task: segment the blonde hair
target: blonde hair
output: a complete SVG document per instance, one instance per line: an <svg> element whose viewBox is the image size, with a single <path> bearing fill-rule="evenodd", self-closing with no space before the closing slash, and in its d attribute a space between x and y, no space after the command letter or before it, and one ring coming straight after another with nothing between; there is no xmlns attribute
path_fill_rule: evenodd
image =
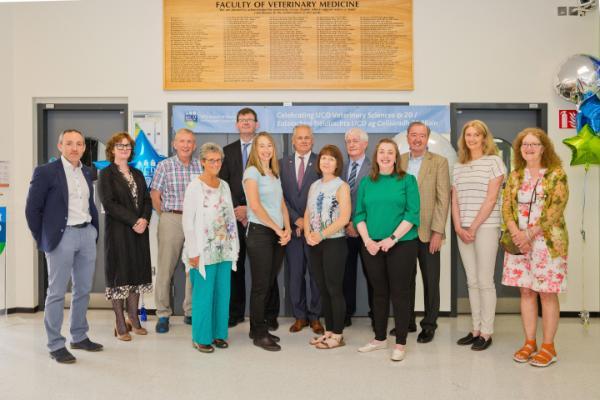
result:
<svg viewBox="0 0 600 400"><path fill-rule="evenodd" d="M273 153L270 162L269 161L271 171L276 178L279 178L279 167L277 157L277 151L275 142L273 138L269 133L265 132L259 132L254 138L252 142L252 147L248 159L246 169L252 166L254 166L263 177L265 173L258 154L258 148L257 144L260 137L266 137L273 146Z"/></svg>
<svg viewBox="0 0 600 400"><path fill-rule="evenodd" d="M541 166L544 168L552 169L556 167L560 167L563 163L555 151L553 144L546 132L540 128L530 127L523 130L518 134L512 145L514 154L513 157L513 168L516 170L520 170L526 168L526 162L523 158L521 152L521 146L523 141L526 136L531 135L535 137L539 140L543 147L541 162Z"/></svg>
<svg viewBox="0 0 600 400"><path fill-rule="evenodd" d="M497 145L495 144L493 136L487 125L482 120L470 120L463 127L462 132L458 140L458 155L459 163L464 164L470 162L472 159L471 153L466 144L465 137L465 133L468 128L474 128L477 132L483 136L483 155L498 155L499 151Z"/></svg>

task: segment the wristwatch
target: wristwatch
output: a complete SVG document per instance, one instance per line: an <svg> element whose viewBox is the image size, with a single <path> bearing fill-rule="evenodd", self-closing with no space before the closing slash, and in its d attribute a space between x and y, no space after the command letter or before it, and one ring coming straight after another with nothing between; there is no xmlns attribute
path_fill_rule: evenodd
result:
<svg viewBox="0 0 600 400"><path fill-rule="evenodd" d="M393 233L388 237L391 239L396 243L398 242L399 238L397 238Z"/></svg>

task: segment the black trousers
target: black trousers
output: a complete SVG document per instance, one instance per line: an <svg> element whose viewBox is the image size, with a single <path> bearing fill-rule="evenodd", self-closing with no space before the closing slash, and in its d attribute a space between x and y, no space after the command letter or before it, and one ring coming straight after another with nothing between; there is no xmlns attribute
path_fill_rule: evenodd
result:
<svg viewBox="0 0 600 400"><path fill-rule="evenodd" d="M365 263L362 254L360 250L362 246L362 241L360 237L346 237L348 252L346 259L345 267L343 287L345 302L346 300L346 317L352 317L356 311L357 273L359 256L361 261L362 267L366 277L367 283L368 302L369 308L369 317L373 318L373 289L365 269Z"/></svg>
<svg viewBox="0 0 600 400"><path fill-rule="evenodd" d="M249 223L246 241L247 250L250 261L251 275L252 280L251 284L250 305L250 319L251 329L256 337L260 337L267 334L267 328L266 319L271 317L267 312L267 306L269 302L272 302L275 295L273 288L276 284L278 274L281 268L284 256L285 248L278 243L279 238L274 231L267 227L259 224ZM277 303L279 303L279 297L277 291Z"/></svg>
<svg viewBox="0 0 600 400"><path fill-rule="evenodd" d="M440 251L433 254L429 253L429 242L425 243L417 239L418 243L418 251L417 255L423 283L424 293L424 302L425 314L424 318L419 322L422 329L436 330L437 326L437 319L439 314L440 302L440 290L439 286L440 276ZM411 320L414 324L415 318L414 309L415 303L416 269L411 281Z"/></svg>
<svg viewBox="0 0 600 400"><path fill-rule="evenodd" d="M232 320L239 320L244 318L246 306L246 283L245 278L246 272L245 268L246 254L246 228L239 221L237 226L240 245L239 254L237 264L237 271L231 271L230 313L229 311L229 318ZM277 281L275 281L267 301L266 319L276 319L279 314L280 308L280 302L279 291Z"/></svg>
<svg viewBox="0 0 600 400"><path fill-rule="evenodd" d="M405 345L408 332L409 319L411 314L410 304L410 282L415 273L417 256L417 239L406 241L400 241L387 252L380 251L374 256L370 255L364 245L361 250L366 264L366 269L373 287L374 294L373 305L375 339L381 341L387 338L387 324L389 315L390 297L393 306L396 335L396 343Z"/></svg>
<svg viewBox="0 0 600 400"><path fill-rule="evenodd" d="M322 240L318 245L310 247L310 260L309 267L318 287L321 297L321 309L324 316L327 331L331 331L335 334L342 334L344 327L344 321L346 313L346 305L344 297L343 288L345 261L347 253L347 245L345 237Z"/></svg>

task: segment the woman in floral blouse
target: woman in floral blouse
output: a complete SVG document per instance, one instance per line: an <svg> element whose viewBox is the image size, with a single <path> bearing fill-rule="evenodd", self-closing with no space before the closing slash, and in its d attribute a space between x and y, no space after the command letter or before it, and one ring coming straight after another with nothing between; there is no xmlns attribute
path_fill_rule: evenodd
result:
<svg viewBox="0 0 600 400"><path fill-rule="evenodd" d="M527 128L519 133L513 144L514 156L514 169L511 173L504 189L502 211L504 223L504 233L501 240L505 247L513 246L518 254L505 253L502 284L519 287L521 295L521 314L526 338L524 346L513 355L515 362L526 363L536 366L544 367L558 361L553 343L559 320L559 303L557 294L566 291L568 235L564 218L564 211L568 197L567 178L551 141L543 130L536 128ZM537 303L538 294L542 304L543 342L539 352L536 345Z"/></svg>
<svg viewBox="0 0 600 400"><path fill-rule="evenodd" d="M325 145L318 154L317 170L323 177L315 182L310 187L304 219L304 229L306 240L310 248L310 263L311 273L315 278L321 295L322 309L326 324L326 331L324 335L313 339L310 343L320 349L328 349L344 346L343 332L346 309L343 286L347 248L344 228L350 220L351 208L350 188L340 177L343 167L343 158L340 150L335 145Z"/></svg>
<svg viewBox="0 0 600 400"><path fill-rule="evenodd" d="M207 354L214 351L213 345L219 348L227 348L231 269L236 269L239 246L237 226L232 204L230 189L227 183L218 177L224 155L222 149L214 143L206 143L199 149L203 173L189 184L185 192L182 220L185 242L182 258L190 275L192 286L192 338L194 348Z"/></svg>

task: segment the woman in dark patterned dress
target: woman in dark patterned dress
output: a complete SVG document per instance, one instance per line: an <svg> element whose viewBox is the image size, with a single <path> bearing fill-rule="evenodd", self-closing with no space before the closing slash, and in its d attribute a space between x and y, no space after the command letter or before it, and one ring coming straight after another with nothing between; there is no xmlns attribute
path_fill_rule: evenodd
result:
<svg viewBox="0 0 600 400"><path fill-rule="evenodd" d="M142 328L137 313L140 294L152 291L151 265L148 226L152 211L151 201L144 176L140 171L127 164L133 157L134 140L125 132L120 132L113 135L107 144L106 155L111 164L101 171L99 179L99 194L105 213L105 254L106 298L111 301L116 317L114 333L119 340L131 341L130 330L139 335L147 335L146 329ZM125 319L123 308L126 304L129 320Z"/></svg>

